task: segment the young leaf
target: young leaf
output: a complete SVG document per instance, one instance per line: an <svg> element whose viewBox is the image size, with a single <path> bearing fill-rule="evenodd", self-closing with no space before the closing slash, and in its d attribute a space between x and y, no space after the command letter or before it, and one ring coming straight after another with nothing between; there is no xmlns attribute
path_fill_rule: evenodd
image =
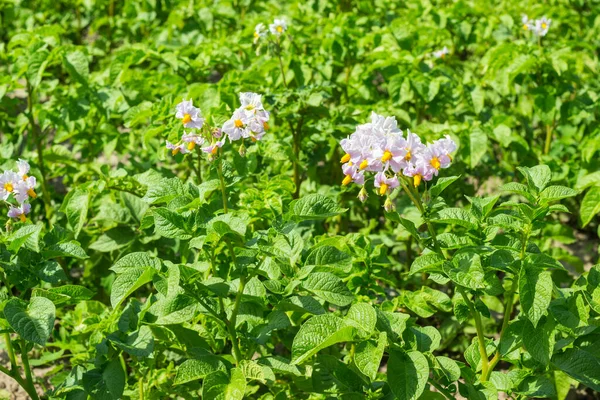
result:
<svg viewBox="0 0 600 400"><path fill-rule="evenodd" d="M376 374L379 369L384 350L387 344L387 336L385 332L380 332L378 340L368 340L360 342L356 347L354 357L354 362L359 371L360 371L372 381L376 379Z"/></svg>
<svg viewBox="0 0 600 400"><path fill-rule="evenodd" d="M522 309L525 314L532 323L534 327L537 327L538 322L542 316L547 314L552 295L553 285L552 277L550 271L545 271L530 264L524 263L519 274L519 284L520 298Z"/></svg>
<svg viewBox="0 0 600 400"><path fill-rule="evenodd" d="M243 400L246 388L246 379L241 369L237 368L233 368L230 372L230 377L225 371L216 371L206 376L202 388L202 399L209 400Z"/></svg>
<svg viewBox="0 0 600 400"><path fill-rule="evenodd" d="M44 297L32 297L29 303L19 299L13 298L7 301L4 307L4 315L10 326L25 340L36 343L43 346L50 336L54 325L55 315L55 306L52 301Z"/></svg>
<svg viewBox="0 0 600 400"><path fill-rule="evenodd" d="M596 214L600 213L600 186L595 186L588 191L584 197L580 206L580 215L582 227L584 227L590 223Z"/></svg>
<svg viewBox="0 0 600 400"><path fill-rule="evenodd" d="M297 221L323 219L344 213L347 209L340 208L335 201L321 194L311 194L291 202L289 206L289 217Z"/></svg>
<svg viewBox="0 0 600 400"><path fill-rule="evenodd" d="M331 314L324 314L315 316L306 321L302 326L294 338L292 346L292 364L300 364L320 350L337 343L349 341L353 340L356 331L354 327L347 324L343 319Z"/></svg>
<svg viewBox="0 0 600 400"><path fill-rule="evenodd" d="M428 362L424 355L417 351L412 351L406 352L398 350L390 350L389 355L387 376L388 384L398 400L417 400L424 391L429 375L429 367Z"/></svg>
<svg viewBox="0 0 600 400"><path fill-rule="evenodd" d="M104 400L117 400L122 398L126 382L126 376L118 357L99 368L94 369L83 374L83 385L88 395L95 399Z"/></svg>
<svg viewBox="0 0 600 400"><path fill-rule="evenodd" d="M313 293L318 297L335 305L340 306L345 306L353 302L354 297L342 280L333 274L325 272L316 272L310 274L302 283L303 288Z"/></svg>
<svg viewBox="0 0 600 400"><path fill-rule="evenodd" d="M211 354L209 354L200 356L195 359L189 359L184 361L177 369L174 385L178 385L204 378L211 373L218 371L226 371L226 366L220 358Z"/></svg>
<svg viewBox="0 0 600 400"><path fill-rule="evenodd" d="M152 268L148 267L132 267L119 274L113 283L110 298L112 307L117 308L124 299L136 290L145 284L151 281L156 271Z"/></svg>

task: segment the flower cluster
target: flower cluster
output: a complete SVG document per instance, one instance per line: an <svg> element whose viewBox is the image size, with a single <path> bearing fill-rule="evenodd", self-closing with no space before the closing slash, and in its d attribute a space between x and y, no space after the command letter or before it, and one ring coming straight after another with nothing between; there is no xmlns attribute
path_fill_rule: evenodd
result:
<svg viewBox="0 0 600 400"><path fill-rule="evenodd" d="M533 32L537 36L544 36L548 33L552 20L547 18L544 15L542 18L534 20L530 20L527 15L522 15L522 25L523 29L529 31Z"/></svg>
<svg viewBox="0 0 600 400"><path fill-rule="evenodd" d="M240 93L240 100L241 106L235 110L231 118L223 124L222 130L229 138L232 142L240 139L249 138L253 141L260 140L269 128L268 122L270 117L269 112L264 109L262 102L262 96L258 94L250 92Z"/></svg>
<svg viewBox="0 0 600 400"><path fill-rule="evenodd" d="M440 50L435 51L432 53L435 58L443 58L450 53L449 49L445 46Z"/></svg>
<svg viewBox="0 0 600 400"><path fill-rule="evenodd" d="M26 219L26 215L31 211L31 206L27 201L31 198L36 198L37 196L34 190L36 183L36 178L28 175L31 168L26 160L19 160L17 163L17 171L9 170L3 172L0 176L0 198L9 205L8 217L13 218L19 218L23 223ZM10 202L12 196L18 204L17 206Z"/></svg>
<svg viewBox="0 0 600 400"><path fill-rule="evenodd" d="M452 160L451 153L455 151L457 147L455 143L449 136L428 144L423 144L419 136L407 130L406 137L404 137L394 117L385 117L372 112L371 122L358 126L352 135L341 141L341 146L345 153L341 160L344 177L342 184L347 185L353 182L359 185L364 185L366 172L375 173L374 185L380 195L389 195L400 183L402 176L411 177L415 187L419 186L422 180L429 181L438 175L440 169L449 167ZM358 197L364 201L366 194L363 187Z"/></svg>
<svg viewBox="0 0 600 400"><path fill-rule="evenodd" d="M261 38L266 37L269 32L277 37L281 36L281 35L287 31L287 22L283 19L274 19L273 23L269 25L268 31L263 23L260 23L255 26L254 37L254 44L257 44Z"/></svg>
<svg viewBox="0 0 600 400"><path fill-rule="evenodd" d="M220 128L212 129L208 128L199 108L193 106L192 100L184 100L176 106L176 117L182 121L184 128L191 130L184 132L179 142L174 144L166 140L166 147L175 155L179 153L185 154L194 150L197 146L204 152L212 156L216 154L219 148L223 146L225 142L223 131L232 142L245 138L249 138L254 141L260 140L269 127L268 123L270 116L269 112L264 109L262 102L261 95L250 92L240 93L241 106L235 110L232 117Z"/></svg>

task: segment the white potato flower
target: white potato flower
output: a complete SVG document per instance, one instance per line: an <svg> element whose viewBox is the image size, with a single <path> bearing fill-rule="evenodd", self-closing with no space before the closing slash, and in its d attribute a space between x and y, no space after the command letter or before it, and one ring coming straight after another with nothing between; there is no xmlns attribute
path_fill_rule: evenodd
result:
<svg viewBox="0 0 600 400"><path fill-rule="evenodd" d="M284 33L287 29L287 24L285 20L283 19L275 19L273 23L269 25L269 29L272 34L278 36L279 36Z"/></svg>

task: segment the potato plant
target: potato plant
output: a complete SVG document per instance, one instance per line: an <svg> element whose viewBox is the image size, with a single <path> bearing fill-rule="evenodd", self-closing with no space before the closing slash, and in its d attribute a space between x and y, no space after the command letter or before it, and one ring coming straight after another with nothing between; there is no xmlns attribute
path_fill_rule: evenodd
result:
<svg viewBox="0 0 600 400"><path fill-rule="evenodd" d="M52 1L0 3L0 329L2 336L0 374L17 391L0 391L0 398L63 399L348 399L591 399L600 397L600 270L598 246L600 202L599 62L600 6L595 2L557 0L550 3L314 0L293 2L145 0Z"/></svg>

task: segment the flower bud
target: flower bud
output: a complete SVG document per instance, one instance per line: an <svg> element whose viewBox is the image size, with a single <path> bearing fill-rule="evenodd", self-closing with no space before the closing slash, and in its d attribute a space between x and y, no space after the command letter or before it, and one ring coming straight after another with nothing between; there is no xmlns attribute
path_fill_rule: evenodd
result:
<svg viewBox="0 0 600 400"><path fill-rule="evenodd" d="M215 128L212 133L213 137L217 138L218 139L222 137L222 132L221 128Z"/></svg>
<svg viewBox="0 0 600 400"><path fill-rule="evenodd" d="M358 197L359 200L364 203L367 199L368 198L368 194L364 187L365 186L363 186L360 191L357 197Z"/></svg>
<svg viewBox="0 0 600 400"><path fill-rule="evenodd" d="M384 204L384 208L386 212L390 212L394 210L395 208L395 207L393 203L389 197L387 197L385 202Z"/></svg>
<svg viewBox="0 0 600 400"><path fill-rule="evenodd" d="M246 148L243 142L243 140L240 146L238 151L241 157L245 157L246 153Z"/></svg>

